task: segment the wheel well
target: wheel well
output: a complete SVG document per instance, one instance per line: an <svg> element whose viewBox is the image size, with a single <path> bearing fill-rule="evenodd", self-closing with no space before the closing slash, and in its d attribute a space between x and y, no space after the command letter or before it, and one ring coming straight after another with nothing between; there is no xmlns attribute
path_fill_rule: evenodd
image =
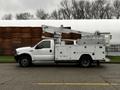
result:
<svg viewBox="0 0 120 90"><path fill-rule="evenodd" d="M91 61L92 59L91 55L87 54L82 54L84 55L81 55L79 60L80 60L85 57L89 58Z"/></svg>
<svg viewBox="0 0 120 90"><path fill-rule="evenodd" d="M28 54L25 53L20 55L19 54L19 58L23 56L29 57L32 62L32 57Z"/></svg>

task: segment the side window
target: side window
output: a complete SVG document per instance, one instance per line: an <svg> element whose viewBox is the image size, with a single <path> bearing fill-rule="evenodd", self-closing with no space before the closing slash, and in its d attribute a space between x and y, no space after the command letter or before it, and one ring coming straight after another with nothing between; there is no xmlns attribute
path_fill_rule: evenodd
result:
<svg viewBox="0 0 120 90"><path fill-rule="evenodd" d="M41 43L37 45L35 49L39 49L46 48L50 48L50 41L45 41L41 42Z"/></svg>

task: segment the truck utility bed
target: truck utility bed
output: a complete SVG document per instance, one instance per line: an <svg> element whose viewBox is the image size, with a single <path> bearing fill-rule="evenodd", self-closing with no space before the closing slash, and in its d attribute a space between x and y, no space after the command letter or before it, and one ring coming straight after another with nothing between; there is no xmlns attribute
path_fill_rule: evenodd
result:
<svg viewBox="0 0 120 90"><path fill-rule="evenodd" d="M55 58L56 62L58 60L79 60L81 56L81 55L85 54L89 54L92 58L94 60L104 60L105 58L105 46L101 45L103 44L95 45L97 44L93 45L56 45L55 48Z"/></svg>

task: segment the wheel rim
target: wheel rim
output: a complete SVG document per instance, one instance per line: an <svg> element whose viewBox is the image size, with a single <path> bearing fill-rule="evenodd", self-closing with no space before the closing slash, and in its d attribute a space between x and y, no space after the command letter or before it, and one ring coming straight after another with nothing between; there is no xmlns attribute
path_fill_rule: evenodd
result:
<svg viewBox="0 0 120 90"><path fill-rule="evenodd" d="M29 63L27 59L22 59L21 62L22 66L28 66Z"/></svg>
<svg viewBox="0 0 120 90"><path fill-rule="evenodd" d="M81 61L82 66L87 67L90 65L90 60L85 60L85 59Z"/></svg>

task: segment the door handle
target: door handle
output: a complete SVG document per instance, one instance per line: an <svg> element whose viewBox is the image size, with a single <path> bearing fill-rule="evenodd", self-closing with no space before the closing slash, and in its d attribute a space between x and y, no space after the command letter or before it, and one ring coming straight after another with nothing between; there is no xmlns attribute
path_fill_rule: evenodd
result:
<svg viewBox="0 0 120 90"><path fill-rule="evenodd" d="M49 51L52 52L52 50Z"/></svg>

